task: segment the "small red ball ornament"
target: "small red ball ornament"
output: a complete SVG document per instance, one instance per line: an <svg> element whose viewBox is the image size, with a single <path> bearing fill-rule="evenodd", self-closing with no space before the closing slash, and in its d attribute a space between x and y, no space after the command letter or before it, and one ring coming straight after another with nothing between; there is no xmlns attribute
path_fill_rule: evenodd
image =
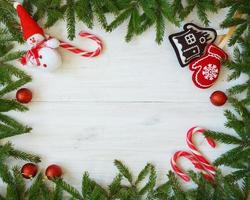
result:
<svg viewBox="0 0 250 200"><path fill-rule="evenodd" d="M49 166L48 167L46 170L45 174L49 180L51 180L55 178L61 177L62 175L62 170L60 166L54 164Z"/></svg>
<svg viewBox="0 0 250 200"><path fill-rule="evenodd" d="M216 91L212 93L210 97L210 100L213 105L217 106L221 106L225 104L227 100L227 97L225 93L221 91Z"/></svg>
<svg viewBox="0 0 250 200"><path fill-rule="evenodd" d="M36 165L32 163L28 163L24 165L21 170L22 176L27 179L31 179L35 177L38 171L38 169L37 165Z"/></svg>
<svg viewBox="0 0 250 200"><path fill-rule="evenodd" d="M29 103L32 99L32 93L29 89L25 88L21 88L23 89L19 89L16 94L16 97L17 101L24 104Z"/></svg>

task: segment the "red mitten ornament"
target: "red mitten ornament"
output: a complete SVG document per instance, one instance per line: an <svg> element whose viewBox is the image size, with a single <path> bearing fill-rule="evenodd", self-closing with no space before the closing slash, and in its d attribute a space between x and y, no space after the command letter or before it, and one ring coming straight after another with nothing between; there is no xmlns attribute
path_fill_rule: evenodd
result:
<svg viewBox="0 0 250 200"><path fill-rule="evenodd" d="M210 87L215 83L218 78L220 72L222 61L223 61L228 59L228 55L220 48L213 44L210 44L207 48L205 54L201 57L192 62L189 66L190 70L194 72L192 78L193 81L196 86L200 88L205 89Z"/></svg>

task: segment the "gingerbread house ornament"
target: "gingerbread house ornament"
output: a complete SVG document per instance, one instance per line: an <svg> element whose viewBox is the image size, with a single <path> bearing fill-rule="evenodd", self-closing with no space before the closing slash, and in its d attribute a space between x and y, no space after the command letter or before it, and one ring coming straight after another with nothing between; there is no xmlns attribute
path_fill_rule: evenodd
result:
<svg viewBox="0 0 250 200"><path fill-rule="evenodd" d="M192 23L188 23L183 26L184 31L170 35L169 38L171 43L174 48L179 62L182 67L184 67L188 65L193 61L203 55L207 46L212 43L216 40L217 34L215 30L210 28L203 28L196 25Z"/></svg>

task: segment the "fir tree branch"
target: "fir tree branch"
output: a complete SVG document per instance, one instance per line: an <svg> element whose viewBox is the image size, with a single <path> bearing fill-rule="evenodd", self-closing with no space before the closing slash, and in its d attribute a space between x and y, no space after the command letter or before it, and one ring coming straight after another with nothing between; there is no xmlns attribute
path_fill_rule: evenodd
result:
<svg viewBox="0 0 250 200"><path fill-rule="evenodd" d="M230 135L220 132L211 131L207 131L204 133L206 137L210 137L220 142L228 144L236 144L241 145L245 144L245 142L238 138L234 136Z"/></svg>
<svg viewBox="0 0 250 200"><path fill-rule="evenodd" d="M121 161L117 160L115 160L114 163L118 170L119 170L120 174L121 174L128 180L131 185L133 185L133 180L132 175L129 170Z"/></svg>
<svg viewBox="0 0 250 200"><path fill-rule="evenodd" d="M77 190L64 181L62 181L64 180L60 178L58 179L54 179L53 182L59 187L68 193L75 199L83 200L83 198Z"/></svg>
<svg viewBox="0 0 250 200"><path fill-rule="evenodd" d="M2 99L0 99L0 112L7 112L13 110L19 111L23 112L28 110L29 109L25 106L24 106L18 102L14 100Z"/></svg>

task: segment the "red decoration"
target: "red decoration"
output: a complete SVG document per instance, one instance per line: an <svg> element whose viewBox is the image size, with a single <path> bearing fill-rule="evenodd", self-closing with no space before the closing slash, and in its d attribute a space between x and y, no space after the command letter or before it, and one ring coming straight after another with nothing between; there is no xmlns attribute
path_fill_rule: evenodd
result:
<svg viewBox="0 0 250 200"><path fill-rule="evenodd" d="M211 174L213 176L215 176L216 172L216 168L210 163L200 151L194 143L193 140L193 136L196 134L204 134L205 130L205 129L198 127L192 127L187 133L186 141L188 146L193 154L196 158L203 166L207 172ZM205 137L209 145L213 148L217 147L216 146L216 144L214 140L210 138L206 137Z"/></svg>
<svg viewBox="0 0 250 200"><path fill-rule="evenodd" d="M213 44L212 44L207 47L206 53L203 56L196 60L191 63L189 67L191 71L194 71L192 78L195 85L200 88L205 89L210 87L215 83L218 78L220 72L222 60L223 61L228 59L228 55L221 49Z"/></svg>
<svg viewBox="0 0 250 200"><path fill-rule="evenodd" d="M22 176L27 179L31 179L35 177L38 171L38 169L37 165L36 165L32 163L28 163L24 165L21 170Z"/></svg>
<svg viewBox="0 0 250 200"><path fill-rule="evenodd" d="M210 100L213 105L218 106L222 106L226 103L227 99L227 97L225 93L221 91L216 91L212 93L210 97Z"/></svg>
<svg viewBox="0 0 250 200"><path fill-rule="evenodd" d="M191 151L177 151L172 157L170 162L173 170L176 174L186 182L190 181L190 179L189 175L184 172L179 166L177 162L179 158L184 157L191 161L195 168L199 170L208 181L210 181L214 180L214 177L216 173L216 169L202 154L193 142L193 138L194 134L198 134L198 133L202 134L206 131L203 129L198 127L194 127L188 130L186 140L187 144ZM214 140L210 138L206 138L206 139L210 146L214 148L216 145Z"/></svg>
<svg viewBox="0 0 250 200"><path fill-rule="evenodd" d="M46 170L45 175L46 175L48 179L53 180L51 179L57 178L62 176L62 170L60 166L53 164L54 165L50 165Z"/></svg>
<svg viewBox="0 0 250 200"><path fill-rule="evenodd" d="M101 40L101 39L94 35L83 31L82 30L79 34L80 37L89 39L94 41L97 45L97 46L96 50L92 51L88 51L81 49L78 48L66 42L62 41L60 41L60 47L61 47L67 50L83 57L95 57L99 56L103 49L103 44Z"/></svg>
<svg viewBox="0 0 250 200"><path fill-rule="evenodd" d="M25 40L26 40L31 36L35 34L39 34L44 35L44 32L42 28L37 24L35 20L32 19L32 18L23 7L21 4L21 3L16 2L15 1L14 6L20 18L22 30L23 32L23 36Z"/></svg>
<svg viewBox="0 0 250 200"><path fill-rule="evenodd" d="M21 88L23 89L19 89L16 94L16 97L17 101L24 104L29 103L32 99L32 93L29 89L25 88Z"/></svg>
<svg viewBox="0 0 250 200"><path fill-rule="evenodd" d="M214 176L207 171L204 167L199 161L196 157L195 155L190 152L184 151L178 151L172 156L171 160L171 164L172 168L176 174L180 177L185 181L187 182L190 181L190 177L178 166L177 162L179 158L184 157L191 161L195 168L199 170L208 181L210 181L214 179Z"/></svg>

